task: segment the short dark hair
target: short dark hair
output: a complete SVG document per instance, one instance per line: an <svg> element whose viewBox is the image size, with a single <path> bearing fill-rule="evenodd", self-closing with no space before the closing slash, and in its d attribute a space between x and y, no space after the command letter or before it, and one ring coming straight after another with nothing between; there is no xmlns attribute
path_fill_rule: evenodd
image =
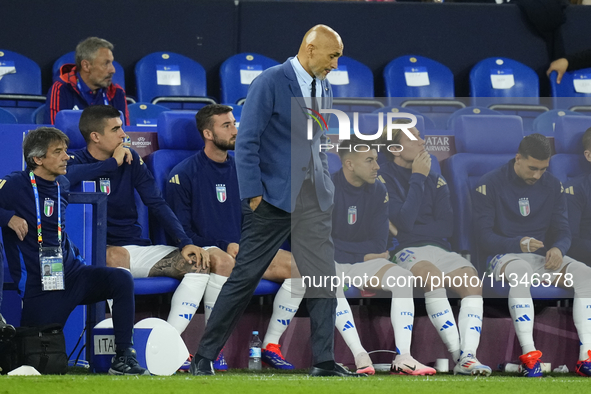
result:
<svg viewBox="0 0 591 394"><path fill-rule="evenodd" d="M120 117L120 112L115 108L109 105L94 105L83 110L79 123L79 129L87 144L91 141L90 136L91 132L97 132L102 135L104 132L104 127L106 120Z"/></svg>
<svg viewBox="0 0 591 394"><path fill-rule="evenodd" d="M213 121L212 117L215 115L219 115L229 113L234 109L231 106L219 104L211 104L201 108L196 115L196 120L197 128L203 140L205 141L204 134L203 134L205 129L211 129L213 126Z"/></svg>
<svg viewBox="0 0 591 394"><path fill-rule="evenodd" d="M520 143L518 150L518 153L526 159L530 157L530 156L537 160L546 160L550 158L552 154L551 146L546 136L538 133L534 133L524 137Z"/></svg>
<svg viewBox="0 0 591 394"><path fill-rule="evenodd" d="M347 140L343 140L339 141L337 152L342 162L347 155L358 153L362 153L366 151L356 151L354 147L358 145L369 145L370 149L376 149L370 146L371 141L366 141L361 139L354 134Z"/></svg>
<svg viewBox="0 0 591 394"><path fill-rule="evenodd" d="M29 132L26 136L23 142L23 152L26 164L29 169L33 170L38 167L34 160L35 157L42 158L46 156L49 146L55 142L64 142L68 146L70 141L67 135L61 131L53 127L41 127Z"/></svg>
<svg viewBox="0 0 591 394"><path fill-rule="evenodd" d="M102 48L106 48L112 51L114 47L111 43L106 40L96 37L89 37L84 40L77 45L75 52L75 61L77 70L81 70L81 60L87 60L93 62L96 57L98 50Z"/></svg>
<svg viewBox="0 0 591 394"><path fill-rule="evenodd" d="M583 150L591 150L591 128L588 128L584 133L582 139Z"/></svg>

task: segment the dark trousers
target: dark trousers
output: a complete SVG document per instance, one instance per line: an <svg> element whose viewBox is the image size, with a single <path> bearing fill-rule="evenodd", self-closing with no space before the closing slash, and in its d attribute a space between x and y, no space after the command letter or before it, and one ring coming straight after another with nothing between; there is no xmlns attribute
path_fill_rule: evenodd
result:
<svg viewBox="0 0 591 394"><path fill-rule="evenodd" d="M105 267L85 266L83 265L67 274L65 282L65 291L45 291L33 296L28 297L25 291L21 321L21 326L41 326L56 323L64 326L71 313L77 305L85 305L95 303L109 299L113 299L113 309L112 313L115 338L115 343L118 349L124 349L132 346L132 338L135 309L134 288L133 278L127 270Z"/></svg>
<svg viewBox="0 0 591 394"><path fill-rule="evenodd" d="M332 221L331 216L332 208L322 213L319 207L313 184L307 180L301 188L293 215L263 201L253 213L246 199L242 204L243 220L240 247L235 266L229 278L223 287L217 300L203 335L197 354L210 360L214 360L228 339L249 302L260 280L280 247L291 233L291 246L293 256L302 277L325 277L335 275L334 256L334 247L331 236ZM313 364L334 360L334 333L336 298L330 288L309 288L307 304L310 317Z"/></svg>

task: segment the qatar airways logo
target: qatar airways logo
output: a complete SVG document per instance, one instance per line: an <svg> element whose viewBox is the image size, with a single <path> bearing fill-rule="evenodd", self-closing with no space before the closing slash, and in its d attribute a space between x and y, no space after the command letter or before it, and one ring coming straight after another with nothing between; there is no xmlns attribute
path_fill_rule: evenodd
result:
<svg viewBox="0 0 591 394"><path fill-rule="evenodd" d="M384 116L386 119L386 133L387 141L392 141L392 130L399 129L411 140L418 140L409 130L416 126L417 120L415 115L409 113L399 112L378 113L378 130L373 134L361 133L359 130L359 112L353 112L353 131L356 137L364 141L368 141L367 144L358 144L342 148L350 151L361 152L365 152L375 148L378 152L382 149L386 149L390 152L401 152L404 148L399 144L371 143L368 142L379 140L382 136L384 128ZM308 110L307 131L307 140L313 140L313 134L314 122L324 131L328 130L327 122L321 114L332 114L337 117L339 126L339 140L349 140L351 136L351 122L349 117L345 112L334 109L321 109L317 111L310 108L305 108ZM319 145L321 151L334 149L339 150L339 144L327 143ZM410 119L410 123L400 124L394 124L393 119Z"/></svg>

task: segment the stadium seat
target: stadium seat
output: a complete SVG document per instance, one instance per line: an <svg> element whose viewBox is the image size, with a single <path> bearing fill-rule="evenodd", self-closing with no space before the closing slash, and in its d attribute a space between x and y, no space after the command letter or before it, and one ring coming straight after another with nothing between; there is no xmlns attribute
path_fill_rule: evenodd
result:
<svg viewBox="0 0 591 394"><path fill-rule="evenodd" d="M591 68L567 72L563 76L560 84L556 83L557 74L554 70L550 76L551 94L553 98L553 107L559 109L568 109L572 111L591 111Z"/></svg>
<svg viewBox="0 0 591 394"><path fill-rule="evenodd" d="M329 172L332 174L338 172L342 167L342 163L338 154L331 152L326 152L327 155Z"/></svg>
<svg viewBox="0 0 591 394"><path fill-rule="evenodd" d="M0 49L0 106L14 115L19 123L27 124L36 108L45 103L46 97L42 95L41 76L41 72L39 66L32 60L24 56L14 52Z"/></svg>
<svg viewBox="0 0 591 394"><path fill-rule="evenodd" d="M511 59L498 57L491 57L478 62L472 69L470 73L470 94L473 106L482 106L501 111L531 111L537 113L547 111L548 107L540 105L539 90L539 80L537 74L529 67L517 61ZM533 122L534 116L529 115Z"/></svg>
<svg viewBox="0 0 591 394"><path fill-rule="evenodd" d="M583 134L587 129L591 127L591 117L582 115L576 116L564 116L557 119L555 133L555 147L556 153L563 153L582 154L583 152L582 142L581 142Z"/></svg>
<svg viewBox="0 0 591 394"><path fill-rule="evenodd" d="M532 127L532 133L539 133L552 138L555 134L555 125L557 121L560 117L567 116L576 116L581 114L572 111L557 109L544 112L536 117L533 122ZM526 132L526 135L531 133Z"/></svg>
<svg viewBox="0 0 591 394"><path fill-rule="evenodd" d="M63 55L56 60L53 64L52 71L52 77L54 82L60 78L60 71L61 67L65 64L75 64L75 51L73 51ZM125 90L125 73L123 68L117 61L113 61L113 65L116 71L114 75L112 81L120 86Z"/></svg>
<svg viewBox="0 0 591 394"><path fill-rule="evenodd" d="M0 108L0 124L17 124L18 122L15 116L10 112L2 108Z"/></svg>
<svg viewBox="0 0 591 394"><path fill-rule="evenodd" d="M130 119L130 125L134 126L143 127L156 127L157 123L158 115L163 112L171 110L164 106L155 104L145 103L136 103L128 106L129 115Z"/></svg>
<svg viewBox="0 0 591 394"><path fill-rule="evenodd" d="M389 106L411 107L431 116L438 129L445 129L449 115L458 109L465 107L464 103L455 99L454 80L453 74L448 67L434 60L425 57L413 55L408 55L392 59L384 69L385 94L389 99Z"/></svg>
<svg viewBox="0 0 591 394"><path fill-rule="evenodd" d="M333 70L328 74L327 78L332 87L334 108L350 112L370 112L375 108L380 108L384 106L382 102L374 99L374 85L373 74L370 68L358 61L346 56L343 56L338 59L338 68Z"/></svg>
<svg viewBox="0 0 591 394"><path fill-rule="evenodd" d="M70 138L69 150L78 150L86 147L86 143L79 129L79 123L82 111L78 110L63 110L56 113L54 126L66 134Z"/></svg>
<svg viewBox="0 0 591 394"><path fill-rule="evenodd" d="M590 169L590 165L585 158L583 154L582 137L585 131L591 127L591 117L578 115L576 116L566 115L568 116L559 117L556 121L555 136L554 140L556 153L550 161L549 171L553 173L562 182L566 182L571 179L583 174L588 173Z"/></svg>
<svg viewBox="0 0 591 394"><path fill-rule="evenodd" d="M482 107L472 106L460 109L451 114L447 122L447 130L454 130L454 123L457 118L462 115L502 115L501 112L489 109L490 108Z"/></svg>
<svg viewBox="0 0 591 394"><path fill-rule="evenodd" d="M232 56L223 62L220 68L220 87L221 93L220 97L222 103L242 105L245 100L249 86L253 79L265 70L279 64L278 62L262 55L253 53L242 53Z"/></svg>
<svg viewBox="0 0 591 394"><path fill-rule="evenodd" d="M47 104L43 104L34 111L31 115L30 123L33 124L42 124L44 123L45 109L45 105Z"/></svg>
<svg viewBox="0 0 591 394"><path fill-rule="evenodd" d="M207 104L216 103L213 99L207 97L206 80L205 70L198 62L179 54L168 52L155 52L144 57L136 64L135 71L137 95L140 102L160 103L172 109L198 109Z"/></svg>

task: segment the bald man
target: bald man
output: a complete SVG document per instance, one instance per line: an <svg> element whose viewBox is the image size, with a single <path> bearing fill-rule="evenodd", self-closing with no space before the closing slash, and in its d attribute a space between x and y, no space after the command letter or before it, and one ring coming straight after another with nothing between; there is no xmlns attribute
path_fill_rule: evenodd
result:
<svg viewBox="0 0 591 394"><path fill-rule="evenodd" d="M307 127L309 108L332 108L332 89L325 76L338 66L338 58L343 54L343 44L339 35L327 25L317 25L305 34L296 57L288 59L285 63L266 70L251 83L243 110L240 128L236 141L236 164L243 217L240 248L234 269L221 291L192 364L191 371L194 375L213 375L212 363L232 332L265 271L282 244L289 238L293 255L302 277L319 278L335 275L333 242L330 236L334 186L329 175L326 155L320 151L320 144L326 142L324 131L318 127L308 134ZM334 362L334 332L336 301L333 288L309 286L307 306L310 315L313 362L310 376L367 376L350 372Z"/></svg>

